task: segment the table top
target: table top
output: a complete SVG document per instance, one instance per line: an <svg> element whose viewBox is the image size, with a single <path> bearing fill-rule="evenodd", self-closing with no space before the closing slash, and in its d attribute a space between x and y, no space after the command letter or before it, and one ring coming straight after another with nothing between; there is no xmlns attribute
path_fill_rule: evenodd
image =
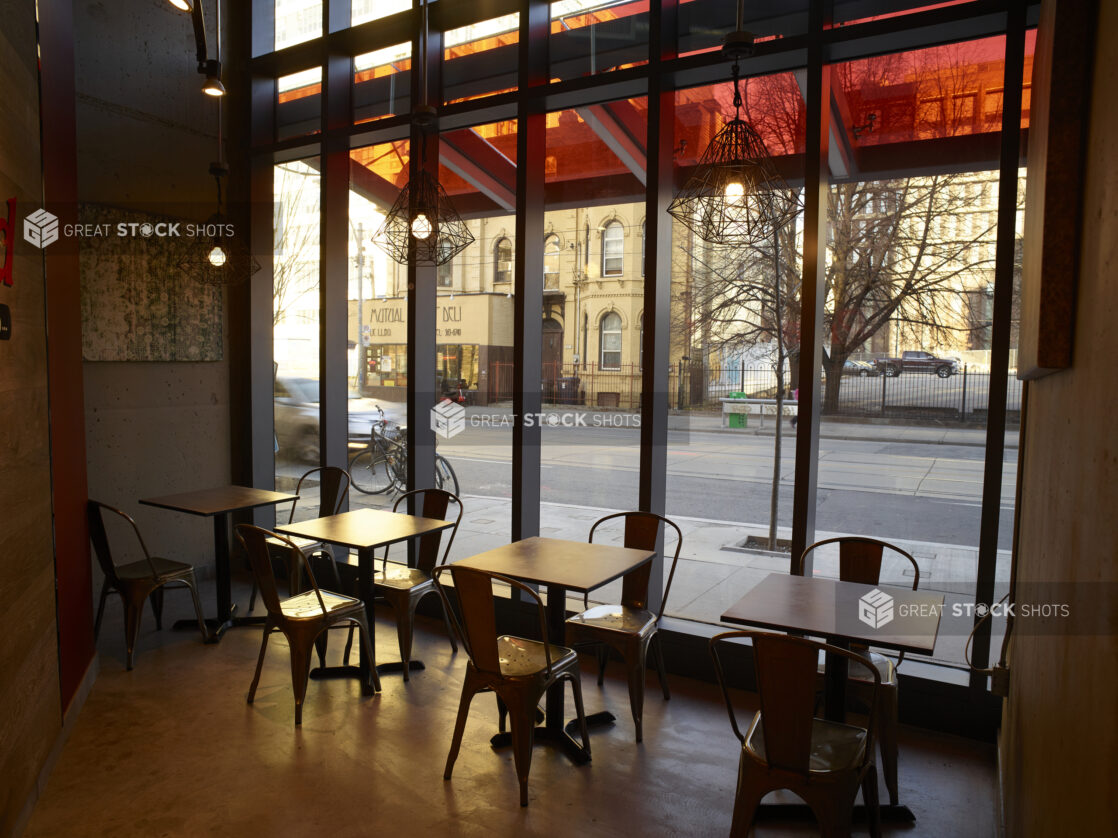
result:
<svg viewBox="0 0 1118 838"><path fill-rule="evenodd" d="M497 573L530 583L560 587L584 593L615 580L650 561L656 553L651 551L561 539L532 537L487 551L455 563L456 565Z"/></svg>
<svg viewBox="0 0 1118 838"><path fill-rule="evenodd" d="M816 577L805 577L773 572L722 615L721 621L782 631L799 631L811 636L843 639L847 641L912 653L929 654L933 651L944 602L943 594L926 593L883 585L875 586ZM882 594L862 601L875 590Z"/></svg>
<svg viewBox="0 0 1118 838"><path fill-rule="evenodd" d="M391 512L384 510L364 508L302 522L276 526L276 531L286 535L294 535L357 549L372 548L408 540L429 533L453 527L455 522Z"/></svg>
<svg viewBox="0 0 1118 838"><path fill-rule="evenodd" d="M296 500L298 496L244 486L231 485L150 498L141 499L138 503L204 516L210 516Z"/></svg>

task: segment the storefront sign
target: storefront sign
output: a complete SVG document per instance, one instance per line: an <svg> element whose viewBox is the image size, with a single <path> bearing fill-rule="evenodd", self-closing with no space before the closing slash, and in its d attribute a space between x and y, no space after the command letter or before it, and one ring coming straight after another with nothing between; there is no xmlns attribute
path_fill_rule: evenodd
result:
<svg viewBox="0 0 1118 838"><path fill-rule="evenodd" d="M439 298L436 314L436 336L439 343L488 344L493 342L490 334L492 294L459 295L455 299ZM405 344L407 340L407 308L404 299L366 301L362 326L363 340L367 345Z"/></svg>

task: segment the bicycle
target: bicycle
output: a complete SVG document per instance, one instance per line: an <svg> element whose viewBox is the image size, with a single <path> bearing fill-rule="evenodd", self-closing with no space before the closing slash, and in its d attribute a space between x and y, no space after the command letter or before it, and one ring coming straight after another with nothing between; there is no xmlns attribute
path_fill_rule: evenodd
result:
<svg viewBox="0 0 1118 838"><path fill-rule="evenodd" d="M400 426L393 426L385 419L383 410L377 405L380 419L372 423L368 445L349 459L349 467L352 487L365 494L399 493L407 489L407 448L400 438L403 430ZM435 488L451 490L455 495L459 495L459 484L453 468L443 455L435 453Z"/></svg>

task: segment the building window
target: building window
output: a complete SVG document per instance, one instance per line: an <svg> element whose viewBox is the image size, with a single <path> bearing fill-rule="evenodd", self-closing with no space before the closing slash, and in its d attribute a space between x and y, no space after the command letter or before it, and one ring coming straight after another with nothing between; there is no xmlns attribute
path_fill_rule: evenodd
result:
<svg viewBox="0 0 1118 838"><path fill-rule="evenodd" d="M507 238L501 238L496 243L494 249L494 284L509 283L512 277L513 248L511 240Z"/></svg>
<svg viewBox="0 0 1118 838"><path fill-rule="evenodd" d="M639 337L638 362L639 370L643 371L644 332L643 321L643 311L639 318Z"/></svg>
<svg viewBox="0 0 1118 838"><path fill-rule="evenodd" d="M609 312L602 317L599 327L600 365L601 369L617 370L621 369L622 324L620 315L615 312Z"/></svg>
<svg viewBox="0 0 1118 838"><path fill-rule="evenodd" d="M553 233L545 237L544 248L544 288L554 290L559 289L559 276L560 246L559 237Z"/></svg>
<svg viewBox="0 0 1118 838"><path fill-rule="evenodd" d="M445 238L440 240L438 245L439 261L442 263L437 266L437 286L447 288L452 287L452 264L451 260L443 261L450 252L452 247L451 242Z"/></svg>
<svg viewBox="0 0 1118 838"><path fill-rule="evenodd" d="M606 225L602 232L602 253L601 276L617 276L623 273L624 254L624 229L621 223L616 220Z"/></svg>
<svg viewBox="0 0 1118 838"><path fill-rule="evenodd" d="M646 222L642 221L641 230L641 277L645 276L646 244Z"/></svg>

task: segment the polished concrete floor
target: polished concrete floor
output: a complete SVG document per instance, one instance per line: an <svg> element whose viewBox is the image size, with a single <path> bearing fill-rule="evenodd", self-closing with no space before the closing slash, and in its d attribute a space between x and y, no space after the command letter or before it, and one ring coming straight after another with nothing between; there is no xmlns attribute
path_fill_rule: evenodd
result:
<svg viewBox="0 0 1118 838"><path fill-rule="evenodd" d="M111 601L99 643L101 671L27 826L25 836L454 836L720 836L729 833L738 748L715 686L678 677L671 678L672 700L662 700L654 674L649 677L644 743L635 745L621 665L599 690L588 660L583 675L587 711L613 709L619 722L592 734L593 762L578 767L547 746L536 744L531 771L529 807L520 808L511 751L493 751L487 740L496 729L495 701L488 694L476 697L452 781L441 779L459 696L465 655L452 656L440 622L419 618L415 652L428 666L405 684L399 675L384 676L382 694L363 698L355 681L310 682L300 728L294 728L288 649L281 635L272 636L255 704L245 701L261 639L258 628L233 629L219 645L203 645L196 632L157 631L147 611L132 673L125 670L119 602ZM906 728L902 732L900 762L901 800L916 813L916 826L886 826L885 835L964 837L994 835L995 764L992 746ZM390 610L378 609L376 648L379 662L399 659ZM769 822L756 827L756 837L818 835L812 823ZM188 616L186 593L167 594L168 617ZM333 635L331 661L340 656L343 635ZM203 587L203 602L210 607L213 592ZM752 707L755 696L741 694L742 705Z"/></svg>

